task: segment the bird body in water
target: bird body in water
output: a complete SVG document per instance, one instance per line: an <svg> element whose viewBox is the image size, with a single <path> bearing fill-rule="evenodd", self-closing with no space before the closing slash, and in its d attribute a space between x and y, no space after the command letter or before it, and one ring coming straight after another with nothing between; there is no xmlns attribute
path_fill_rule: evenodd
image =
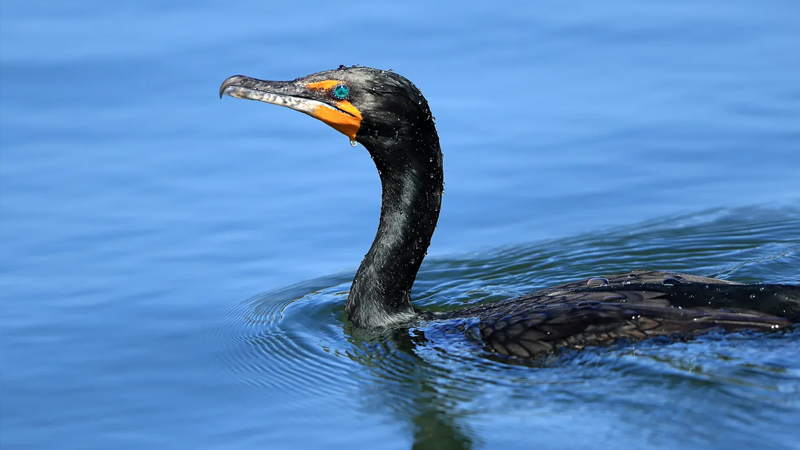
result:
<svg viewBox="0 0 800 450"><path fill-rule="evenodd" d="M746 285L728 281L671 272L641 271L591 278L550 288L518 298L478 305L446 313L421 311L413 307L409 294L436 227L444 188L442 154L433 118L425 98L411 82L396 73L364 67L341 67L289 81L266 81L238 75L224 80L219 94L285 106L317 118L347 136L353 144L360 142L369 152L377 167L382 187L382 203L377 235L355 275L345 307L350 321L357 327L369 329L400 327L420 321L463 318L477 319L480 338L493 353L528 358L566 348L609 344L619 339L635 341L661 335L691 337L713 329L736 330L769 330L787 327L800 321L800 285Z"/></svg>

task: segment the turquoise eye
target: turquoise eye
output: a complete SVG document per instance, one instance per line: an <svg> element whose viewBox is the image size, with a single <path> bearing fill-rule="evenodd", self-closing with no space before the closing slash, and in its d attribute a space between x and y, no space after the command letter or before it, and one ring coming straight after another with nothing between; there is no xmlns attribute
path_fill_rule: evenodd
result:
<svg viewBox="0 0 800 450"><path fill-rule="evenodd" d="M342 100L346 99L350 93L350 88L346 85L342 84L338 84L338 85L334 87L332 91L332 95L335 99Z"/></svg>

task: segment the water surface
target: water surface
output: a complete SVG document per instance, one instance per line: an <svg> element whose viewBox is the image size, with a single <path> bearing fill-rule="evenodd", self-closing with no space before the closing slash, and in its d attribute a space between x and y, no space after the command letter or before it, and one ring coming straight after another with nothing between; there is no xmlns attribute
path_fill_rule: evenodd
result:
<svg viewBox="0 0 800 450"><path fill-rule="evenodd" d="M690 343L647 343L564 355L536 366L494 361L462 339L425 325L393 336L362 336L345 326L342 310L350 279L374 235L380 199L377 174L363 148L306 116L267 105L215 98L220 81L236 72L266 79L289 79L348 63L392 69L415 81L431 103L445 154L446 189L441 220L413 295L419 306L440 309L513 296L565 281L640 267L682 271L746 282L800 282L800 64L797 2L583 1L471 5L455 2L245 3L202 2L3 1L0 22L0 291L2 386L0 442L4 448L410 448L584 448L588 445L618 448L797 448L800 396L797 330L767 335L713 335Z"/></svg>

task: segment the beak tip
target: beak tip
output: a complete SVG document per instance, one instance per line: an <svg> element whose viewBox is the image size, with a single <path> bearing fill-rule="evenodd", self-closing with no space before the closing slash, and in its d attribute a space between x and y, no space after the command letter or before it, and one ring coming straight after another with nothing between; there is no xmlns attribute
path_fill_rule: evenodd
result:
<svg viewBox="0 0 800 450"><path fill-rule="evenodd" d="M234 75L224 80L220 87L219 92L220 100L226 93L227 88L236 85L244 79L248 78L240 75Z"/></svg>

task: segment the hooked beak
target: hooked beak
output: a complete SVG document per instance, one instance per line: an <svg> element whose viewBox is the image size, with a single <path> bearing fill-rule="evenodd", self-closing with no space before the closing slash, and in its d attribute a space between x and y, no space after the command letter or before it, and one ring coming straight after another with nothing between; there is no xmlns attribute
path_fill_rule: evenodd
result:
<svg viewBox="0 0 800 450"><path fill-rule="evenodd" d="M361 124L362 117L359 110L348 101L336 100L327 93L336 81L305 84L301 81L267 81L238 75L227 78L221 85L219 93L221 98L226 95L236 98L255 100L290 108L304 113L324 122L349 137L352 141L356 141L356 135Z"/></svg>

